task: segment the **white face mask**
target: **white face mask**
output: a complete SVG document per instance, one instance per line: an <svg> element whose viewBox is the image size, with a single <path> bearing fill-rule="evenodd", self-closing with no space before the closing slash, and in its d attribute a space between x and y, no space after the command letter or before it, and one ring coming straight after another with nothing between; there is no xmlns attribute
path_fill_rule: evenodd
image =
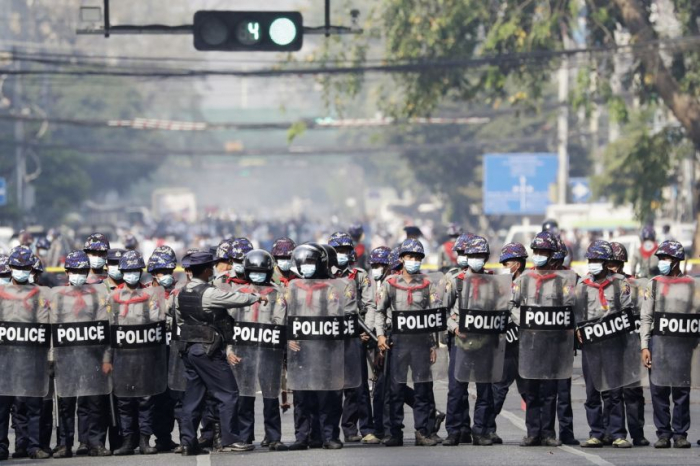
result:
<svg viewBox="0 0 700 466"><path fill-rule="evenodd" d="M647 251L652 250L654 246L654 242L650 240L645 240L643 244L643 248Z"/></svg>
<svg viewBox="0 0 700 466"><path fill-rule="evenodd" d="M588 263L588 271L590 275L596 276L600 274L603 270L603 264L601 263Z"/></svg>
<svg viewBox="0 0 700 466"><path fill-rule="evenodd" d="M302 264L300 268L300 272L303 277L308 279L314 276L316 269L316 265L314 264Z"/></svg>
<svg viewBox="0 0 700 466"><path fill-rule="evenodd" d="M31 272L27 270L12 269L12 279L19 283L23 283L27 282L31 274Z"/></svg>
<svg viewBox="0 0 700 466"><path fill-rule="evenodd" d="M475 272L479 272L483 269L485 262L485 260L481 258L469 258L468 261L468 265L471 270Z"/></svg>
<svg viewBox="0 0 700 466"><path fill-rule="evenodd" d="M672 261L668 260L663 260L659 261L659 270L662 275L669 275L672 269Z"/></svg>
<svg viewBox="0 0 700 466"><path fill-rule="evenodd" d="M264 283L267 277L267 274L263 272L250 272L249 275L251 282L256 283Z"/></svg>
<svg viewBox="0 0 700 466"><path fill-rule="evenodd" d="M539 255L532 255L532 260L535 266L538 267L542 267L546 265L549 259L547 256Z"/></svg>
<svg viewBox="0 0 700 466"><path fill-rule="evenodd" d="M468 257L465 255L459 255L457 258L457 265L460 267L466 267L468 264Z"/></svg>
<svg viewBox="0 0 700 466"><path fill-rule="evenodd" d="M9 284L11 283L11 277L0 277L0 285Z"/></svg>
<svg viewBox="0 0 700 466"><path fill-rule="evenodd" d="M128 271L123 273L123 277L124 281L125 282L129 285L133 286L140 282L140 278L141 272L139 271Z"/></svg>
<svg viewBox="0 0 700 466"><path fill-rule="evenodd" d="M346 266L348 264L349 260L349 256L346 254L337 254L337 261L339 266L342 267Z"/></svg>
<svg viewBox="0 0 700 466"><path fill-rule="evenodd" d="M85 284L87 280L87 276L83 274L81 274L69 273L68 276L69 284L76 287L80 287L84 285Z"/></svg>
<svg viewBox="0 0 700 466"><path fill-rule="evenodd" d="M156 279L159 285L165 288L169 288L173 284L174 280L173 276L168 274L169 275L163 275L163 276Z"/></svg>
<svg viewBox="0 0 700 466"><path fill-rule="evenodd" d="M419 272L420 271L421 261L411 260L405 260L404 263L404 267L409 274L414 274Z"/></svg>
<svg viewBox="0 0 700 466"><path fill-rule="evenodd" d="M290 270L291 266L291 260L287 259L278 259L277 264L280 270L285 272Z"/></svg>
<svg viewBox="0 0 700 466"><path fill-rule="evenodd" d="M372 278L376 281L382 280L381 279L384 273L384 270L381 268L372 268L371 270Z"/></svg>
<svg viewBox="0 0 700 466"><path fill-rule="evenodd" d="M90 255L89 258L90 269L100 269L104 267L106 263L106 259L103 257L101 257Z"/></svg>
<svg viewBox="0 0 700 466"><path fill-rule="evenodd" d="M242 263L234 263L233 265L233 269L236 274L239 275L243 275L244 271L244 267Z"/></svg>
<svg viewBox="0 0 700 466"><path fill-rule="evenodd" d="M35 283L35 276L34 274L30 274L29 278L28 279L28 283L33 284Z"/></svg>
<svg viewBox="0 0 700 466"><path fill-rule="evenodd" d="M123 277L123 273L119 270L118 265L109 265L108 268L108 276L112 278L114 280L122 280Z"/></svg>

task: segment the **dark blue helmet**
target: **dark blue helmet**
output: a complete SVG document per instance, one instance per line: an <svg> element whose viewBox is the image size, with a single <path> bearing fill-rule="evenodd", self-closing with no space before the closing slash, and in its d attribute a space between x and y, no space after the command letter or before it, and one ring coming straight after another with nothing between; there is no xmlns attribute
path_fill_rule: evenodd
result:
<svg viewBox="0 0 700 466"><path fill-rule="evenodd" d="M608 261L613 259L613 251L611 245L607 241L601 240L594 240L589 246L585 255L585 259L596 259L601 260Z"/></svg>
<svg viewBox="0 0 700 466"><path fill-rule="evenodd" d="M613 252L613 261L628 262L628 254L625 246L618 242L610 242Z"/></svg>
<svg viewBox="0 0 700 466"><path fill-rule="evenodd" d="M51 246L51 242L45 237L42 237L37 240L36 244L36 248L39 249L44 249L48 250Z"/></svg>
<svg viewBox="0 0 700 466"><path fill-rule="evenodd" d="M126 251L125 249L113 248L108 251L107 256L107 262L110 263L110 262L118 264L122 257Z"/></svg>
<svg viewBox="0 0 700 466"><path fill-rule="evenodd" d="M276 240L273 245L271 251L272 256L277 257L291 257L293 251L296 247L295 242L289 238L285 237Z"/></svg>
<svg viewBox="0 0 700 466"><path fill-rule="evenodd" d="M563 260L567 257L568 253L568 249L561 237L557 237L559 238L556 238L557 242L557 251L551 256L552 260Z"/></svg>
<svg viewBox="0 0 700 466"><path fill-rule="evenodd" d="M137 239L136 238L133 234L129 234L125 239L124 246L127 250L133 250L137 248L139 244Z"/></svg>
<svg viewBox="0 0 700 466"><path fill-rule="evenodd" d="M381 265L389 265L390 263L389 258L391 253L391 249L385 246L381 246L376 248L371 251L369 261L370 265L380 264Z"/></svg>
<svg viewBox="0 0 700 466"><path fill-rule="evenodd" d="M232 259L231 253L232 247L232 242L228 240L223 240L218 246L214 254L216 261L228 261Z"/></svg>
<svg viewBox="0 0 700 466"><path fill-rule="evenodd" d="M351 225L348 229L349 234L355 241L359 241L364 233L364 230L362 224L358 222L356 222Z"/></svg>
<svg viewBox="0 0 700 466"><path fill-rule="evenodd" d="M106 236L100 233L94 233L88 237L84 245L83 251L87 252L90 251L94 251L98 252L107 251L110 249L110 244Z"/></svg>
<svg viewBox="0 0 700 466"><path fill-rule="evenodd" d="M672 240L668 240L661 243L655 253L656 256L660 256L665 255L672 257L679 260L685 260L684 248L680 242Z"/></svg>
<svg viewBox="0 0 700 466"><path fill-rule="evenodd" d="M8 264L11 267L28 267L33 266L35 261L35 257L31 250L25 246L18 246L12 250L9 257Z"/></svg>
<svg viewBox="0 0 700 466"><path fill-rule="evenodd" d="M39 257L38 258L35 254L34 257L33 255L34 261L32 265L32 271L39 274L44 272L44 267L42 262Z"/></svg>
<svg viewBox="0 0 700 466"><path fill-rule="evenodd" d="M0 254L0 275L11 273L11 270L8 263L9 259L9 256L2 254Z"/></svg>
<svg viewBox="0 0 700 466"><path fill-rule="evenodd" d="M446 232L448 236L452 237L456 237L462 234L463 230L459 225L455 223L451 223L448 227Z"/></svg>
<svg viewBox="0 0 700 466"><path fill-rule="evenodd" d="M410 238L403 241L399 248L399 257L410 253L414 253L425 257L424 248L422 244L419 240Z"/></svg>
<svg viewBox="0 0 700 466"><path fill-rule="evenodd" d="M252 243L246 238L237 238L233 240L230 255L232 259L237 260L243 261L246 254L254 249Z"/></svg>
<svg viewBox="0 0 700 466"><path fill-rule="evenodd" d="M401 261L399 259L399 253L400 247L395 247L397 248L392 249L389 255L389 266L392 271L401 269L403 265Z"/></svg>
<svg viewBox="0 0 700 466"><path fill-rule="evenodd" d="M532 249L549 250L553 252L556 252L558 248L557 241L553 234L548 231L543 231L538 233L532 241L530 247Z"/></svg>
<svg viewBox="0 0 700 466"><path fill-rule="evenodd" d="M334 232L330 237L328 243L331 246L335 248L345 246L353 248L354 244L352 237L348 233L342 232Z"/></svg>
<svg viewBox="0 0 700 466"><path fill-rule="evenodd" d="M147 266L147 272L151 273L157 270L161 270L165 269L170 270L175 269L177 265L177 258L173 253L172 255L167 252L160 251L155 251L150 257Z"/></svg>
<svg viewBox="0 0 700 466"><path fill-rule="evenodd" d="M521 243L513 242L514 243L509 243L503 246L499 259L499 262L502 263L512 259L524 259L528 257L528 254L525 248Z"/></svg>
<svg viewBox="0 0 700 466"><path fill-rule="evenodd" d="M654 241L656 240L656 236L654 228L650 225L645 225L642 229L640 236L643 242L644 241Z"/></svg>
<svg viewBox="0 0 700 466"><path fill-rule="evenodd" d="M89 259L87 255L84 251L76 251L78 250L70 252L66 257L64 266L66 270L89 270L90 268Z"/></svg>
<svg viewBox="0 0 700 466"><path fill-rule="evenodd" d="M464 252L468 243L470 239L474 237L473 233L466 232L468 233L462 233L456 240L452 250L456 252Z"/></svg>
<svg viewBox="0 0 700 466"><path fill-rule="evenodd" d="M119 266L119 270L125 271L128 270L140 270L144 268L145 264L142 256L139 252L134 250L130 250L125 253L120 260Z"/></svg>
<svg viewBox="0 0 700 466"><path fill-rule="evenodd" d="M468 241L464 250L465 254L469 255L480 254L490 254L490 250L489 245L486 239L480 236L475 235Z"/></svg>

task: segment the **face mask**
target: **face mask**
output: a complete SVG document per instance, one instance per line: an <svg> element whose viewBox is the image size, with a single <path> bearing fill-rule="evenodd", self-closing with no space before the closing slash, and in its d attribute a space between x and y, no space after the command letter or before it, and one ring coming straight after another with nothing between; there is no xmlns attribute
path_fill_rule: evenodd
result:
<svg viewBox="0 0 700 466"><path fill-rule="evenodd" d="M68 276L69 284L73 286L79 287L84 285L85 284L87 280L87 276L83 274L79 274L69 273Z"/></svg>
<svg viewBox="0 0 700 466"><path fill-rule="evenodd" d="M532 259L535 266L538 267L542 267L546 265L549 259L547 256L539 255L533 255Z"/></svg>
<svg viewBox="0 0 700 466"><path fill-rule="evenodd" d="M13 269L12 272L12 277L15 281L19 283L23 283L27 282L29 278L31 273L27 270L23 270Z"/></svg>
<svg viewBox="0 0 700 466"><path fill-rule="evenodd" d="M381 280L382 276L383 276L384 272L382 268L374 268L371 270L372 278L376 281L377 281Z"/></svg>
<svg viewBox="0 0 700 466"><path fill-rule="evenodd" d="M466 267L468 264L468 257L464 255L459 255L457 258L457 265L460 267Z"/></svg>
<svg viewBox="0 0 700 466"><path fill-rule="evenodd" d="M264 283L267 277L267 274L263 272L250 272L249 275L250 280L254 283Z"/></svg>
<svg viewBox="0 0 700 466"><path fill-rule="evenodd" d="M41 257L45 257L48 253L48 250L42 249L41 249L37 251L39 256Z"/></svg>
<svg viewBox="0 0 700 466"><path fill-rule="evenodd" d="M122 280L123 277L123 273L119 270L118 265L109 265L108 268L108 276L112 278L114 280Z"/></svg>
<svg viewBox="0 0 700 466"><path fill-rule="evenodd" d="M291 266L291 260L285 259L281 259L277 261L277 264L280 270L286 272L290 270Z"/></svg>
<svg viewBox="0 0 700 466"><path fill-rule="evenodd" d="M414 274L420 271L421 261L411 260L407 260L405 261L404 262L404 267L409 274Z"/></svg>
<svg viewBox="0 0 700 466"><path fill-rule="evenodd" d="M28 279L28 282L31 284L35 283L35 275L31 274L30 275Z"/></svg>
<svg viewBox="0 0 700 466"><path fill-rule="evenodd" d="M663 261L659 261L659 269L661 274L664 275L669 275L671 271L672 267L672 262L669 260L661 260Z"/></svg>
<svg viewBox="0 0 700 466"><path fill-rule="evenodd" d="M312 278L315 273L316 269L316 265L314 264L302 264L300 268L301 275L305 278Z"/></svg>
<svg viewBox="0 0 700 466"><path fill-rule="evenodd" d="M346 254L339 254L338 253L337 258L338 265L342 267L347 265L349 261L349 256Z"/></svg>
<svg viewBox="0 0 700 466"><path fill-rule="evenodd" d="M168 274L169 275L163 275L162 277L158 278L157 279L158 284L163 287L167 288L173 285L174 280L173 276Z"/></svg>
<svg viewBox="0 0 700 466"><path fill-rule="evenodd" d="M651 250L654 246L654 242L650 240L646 240L643 244L644 249L648 251L649 250Z"/></svg>
<svg viewBox="0 0 700 466"><path fill-rule="evenodd" d="M9 284L11 283L11 277L0 277L0 285Z"/></svg>
<svg viewBox="0 0 700 466"><path fill-rule="evenodd" d="M140 282L140 277L141 273L138 271L131 271L123 273L123 278L125 282L129 285L135 285Z"/></svg>
<svg viewBox="0 0 700 466"><path fill-rule="evenodd" d="M468 264L469 268L475 272L479 272L483 269L485 262L485 260L481 258L469 258L468 260Z"/></svg>
<svg viewBox="0 0 700 466"><path fill-rule="evenodd" d="M520 268L520 264L516 263L510 266L512 267L509 268L509 272L511 275L515 275L519 270Z"/></svg>
<svg viewBox="0 0 700 466"><path fill-rule="evenodd" d="M238 263L234 263L233 265L233 269L236 274L238 275L242 275L244 272L244 268L243 264Z"/></svg>
<svg viewBox="0 0 700 466"><path fill-rule="evenodd" d="M89 260L90 268L93 269L100 269L104 267L106 262L106 259L102 257L94 256L90 255L92 256L89 256Z"/></svg>
<svg viewBox="0 0 700 466"><path fill-rule="evenodd" d="M588 263L588 270L590 275L596 276L600 274L603 270L603 264L601 263Z"/></svg>

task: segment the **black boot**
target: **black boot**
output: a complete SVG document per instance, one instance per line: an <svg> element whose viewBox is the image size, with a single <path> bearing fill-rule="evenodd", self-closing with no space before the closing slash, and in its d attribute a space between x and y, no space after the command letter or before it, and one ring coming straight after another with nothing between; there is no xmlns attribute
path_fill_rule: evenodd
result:
<svg viewBox="0 0 700 466"><path fill-rule="evenodd" d="M221 426L219 422L215 422L213 425L213 434L212 447L214 451L221 451L223 447L222 443L221 434Z"/></svg>
<svg viewBox="0 0 700 466"><path fill-rule="evenodd" d="M114 456L121 456L130 455L134 454L135 447L136 447L133 435L125 435L123 438L123 442L121 447L113 451Z"/></svg>
<svg viewBox="0 0 700 466"><path fill-rule="evenodd" d="M140 454L154 454L158 453L157 448L150 446L150 435L141 434L140 439L139 446L139 450Z"/></svg>

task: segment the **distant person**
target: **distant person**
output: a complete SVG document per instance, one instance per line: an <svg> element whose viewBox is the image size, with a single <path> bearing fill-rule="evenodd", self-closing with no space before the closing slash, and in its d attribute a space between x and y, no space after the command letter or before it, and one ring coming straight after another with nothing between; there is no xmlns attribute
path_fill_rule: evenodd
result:
<svg viewBox="0 0 700 466"><path fill-rule="evenodd" d="M441 271L445 272L457 266L457 254L454 248L456 239L461 235L463 231L461 227L455 223L451 223L448 227L446 232L448 239L442 244L438 253L438 267Z"/></svg>
<svg viewBox="0 0 700 466"><path fill-rule="evenodd" d="M655 253L658 247L656 240L656 233L651 225L647 225L642 230L640 236L642 243L640 247L634 251L630 264L632 274L640 278L650 278L660 274L658 266L659 261Z"/></svg>

